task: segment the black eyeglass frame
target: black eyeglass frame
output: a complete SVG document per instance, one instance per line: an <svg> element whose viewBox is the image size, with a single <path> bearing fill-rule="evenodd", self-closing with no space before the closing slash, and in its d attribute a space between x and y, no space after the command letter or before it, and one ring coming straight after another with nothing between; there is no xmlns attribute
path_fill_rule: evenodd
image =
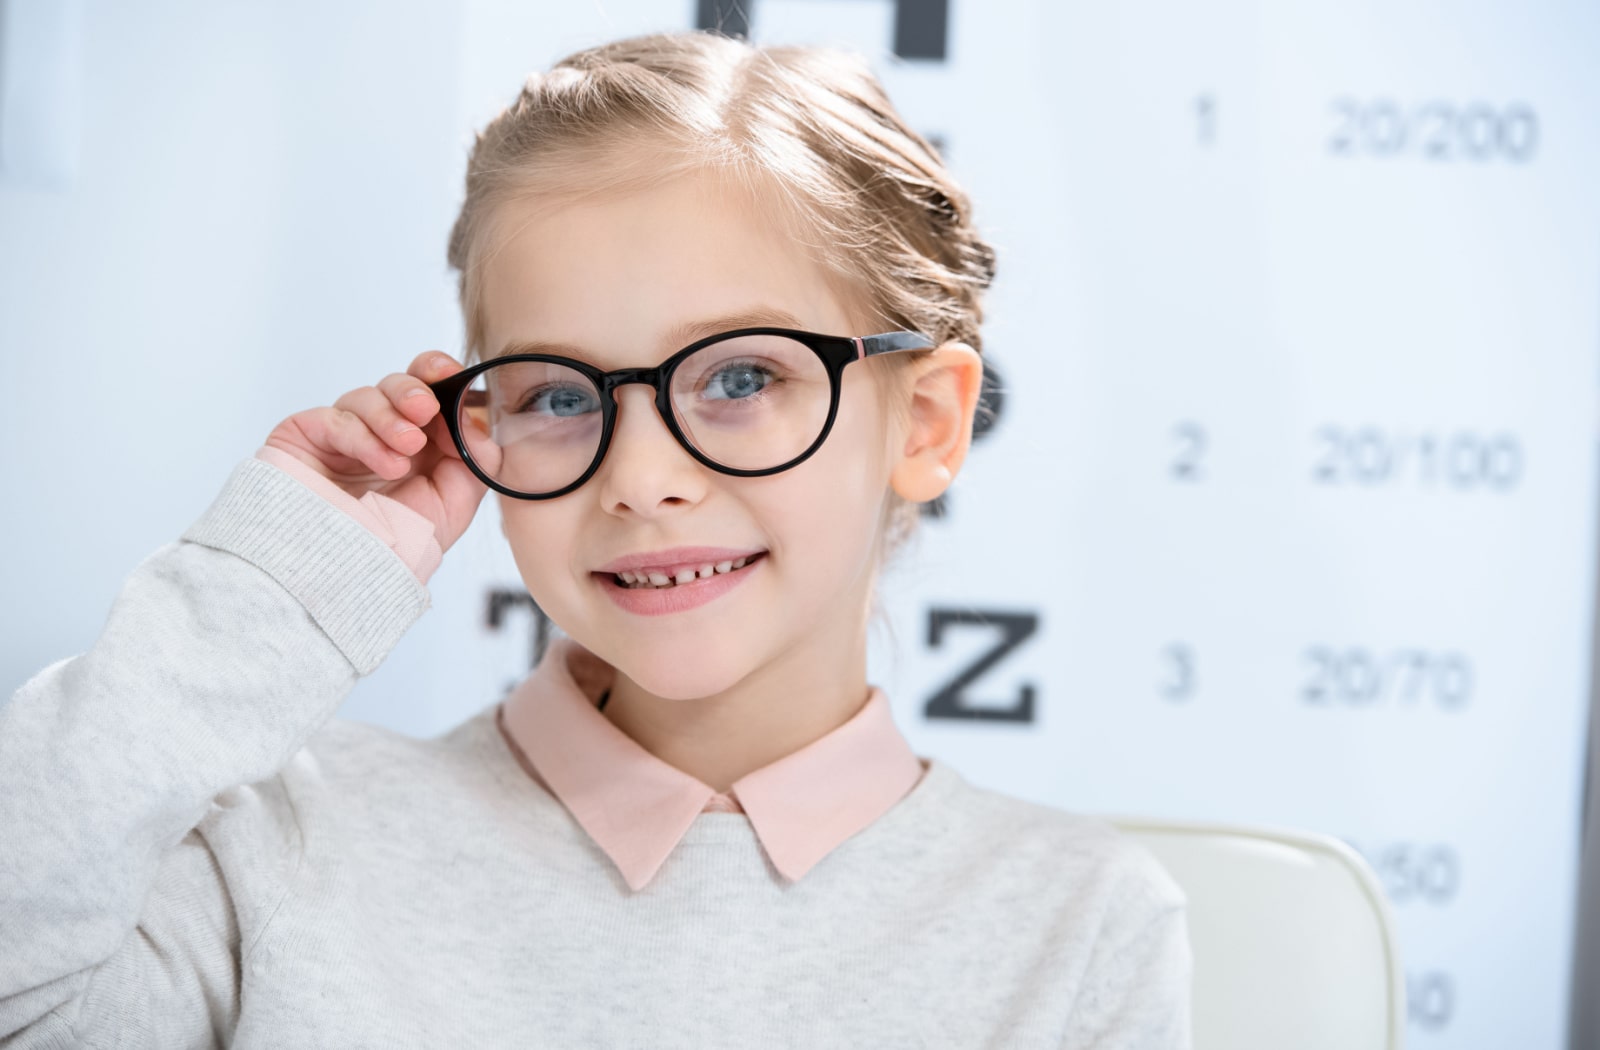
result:
<svg viewBox="0 0 1600 1050"><path fill-rule="evenodd" d="M857 337L836 336L788 328L763 326L737 329L707 336L674 353L658 366L604 371L584 361L549 354L511 354L481 362L429 385L438 400L443 418L464 463L489 487L505 495L524 500L548 500L565 495L584 485L597 472L609 449L618 411L615 390L624 385L642 383L654 387L657 412L680 446L698 462L719 473L742 477L767 476L791 469L812 456L825 442L838 414L844 368L855 361L891 352L936 349L936 344L923 333L902 330ZM694 353L718 341L749 335L775 335L788 337L809 347L824 364L830 379L830 401L827 416L815 441L797 456L775 467L758 469L733 468L716 462L694 446L676 420L671 398L671 377L679 365ZM554 363L584 375L601 394L602 429L594 460L580 477L562 489L542 494L523 493L504 486L487 475L474 460L459 430L459 401L477 375L506 362Z"/></svg>

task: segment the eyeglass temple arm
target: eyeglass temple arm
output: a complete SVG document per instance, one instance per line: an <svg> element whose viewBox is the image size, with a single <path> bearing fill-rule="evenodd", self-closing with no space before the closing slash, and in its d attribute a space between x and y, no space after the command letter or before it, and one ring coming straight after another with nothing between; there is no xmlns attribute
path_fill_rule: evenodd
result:
<svg viewBox="0 0 1600 1050"><path fill-rule="evenodd" d="M926 336L916 332L899 331L863 337L852 337L857 349L857 359L900 350L925 349L935 348L933 342Z"/></svg>

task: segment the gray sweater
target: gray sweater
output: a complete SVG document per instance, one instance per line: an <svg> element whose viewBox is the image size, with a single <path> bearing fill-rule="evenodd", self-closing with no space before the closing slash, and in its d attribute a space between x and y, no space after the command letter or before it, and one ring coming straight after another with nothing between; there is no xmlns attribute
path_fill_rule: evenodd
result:
<svg viewBox="0 0 1600 1050"><path fill-rule="evenodd" d="M371 673L430 603L427 591L379 537L283 472L254 458L240 462L211 506L178 542L158 548L127 578L93 647L43 668L0 709L0 1047L977 1047L1188 1048L1191 961L1182 891L1149 854L1101 821L977 788L937 758L912 792L793 885L770 868L745 814L703 812L645 892L633 894L567 811L522 770L495 726L492 704L437 739L422 740L332 716L361 675Z"/></svg>

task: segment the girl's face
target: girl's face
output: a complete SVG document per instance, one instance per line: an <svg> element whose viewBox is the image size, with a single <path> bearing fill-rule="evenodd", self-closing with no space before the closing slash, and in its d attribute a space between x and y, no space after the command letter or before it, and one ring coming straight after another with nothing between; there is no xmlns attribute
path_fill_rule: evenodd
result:
<svg viewBox="0 0 1600 1050"><path fill-rule="evenodd" d="M611 446L597 473L576 491L546 502L499 497L503 528L528 591L553 622L648 693L671 700L714 696L745 683L804 682L820 667L863 658L880 524L902 426L882 404L872 369L863 363L846 368L837 422L818 453L789 471L756 479L723 475L696 462L674 439L655 410L651 387L632 383L617 390L619 414ZM696 338L733 328L769 324L839 335L868 335L830 288L823 273L787 235L762 220L731 184L700 174L623 198L563 206L541 214L512 204L495 218L509 239L487 262L483 277L486 354L498 353L513 342L541 341L604 369L653 366ZM606 567L637 557L669 563L726 561L751 557L746 567L682 589L648 593L653 608L642 609Z"/></svg>

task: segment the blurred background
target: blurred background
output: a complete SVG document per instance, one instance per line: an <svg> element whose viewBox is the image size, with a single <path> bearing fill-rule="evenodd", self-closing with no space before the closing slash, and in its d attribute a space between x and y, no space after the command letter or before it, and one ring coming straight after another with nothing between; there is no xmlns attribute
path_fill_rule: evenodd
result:
<svg viewBox="0 0 1600 1050"><path fill-rule="evenodd" d="M719 27L763 43L833 44L867 53L896 104L966 184L1000 261L985 329L1000 411L949 497L884 583L889 626L874 638L873 669L912 745L987 787L1082 812L1280 824L1338 835L1368 858L1388 892L1406 964L1410 1045L1426 1049L1600 1047L1600 852L1586 835L1596 591L1597 372L1600 345L1600 5L1588 3L948 0L672 0L204 3L199 0L0 0L0 346L8 386L0 419L5 696L47 663L90 647L126 574L190 524L278 421L441 350L461 356L461 324L444 255L474 131L516 96L525 75L580 47L645 31ZM432 582L433 608L339 714L429 736L494 702L529 668L543 631L488 501Z"/></svg>

